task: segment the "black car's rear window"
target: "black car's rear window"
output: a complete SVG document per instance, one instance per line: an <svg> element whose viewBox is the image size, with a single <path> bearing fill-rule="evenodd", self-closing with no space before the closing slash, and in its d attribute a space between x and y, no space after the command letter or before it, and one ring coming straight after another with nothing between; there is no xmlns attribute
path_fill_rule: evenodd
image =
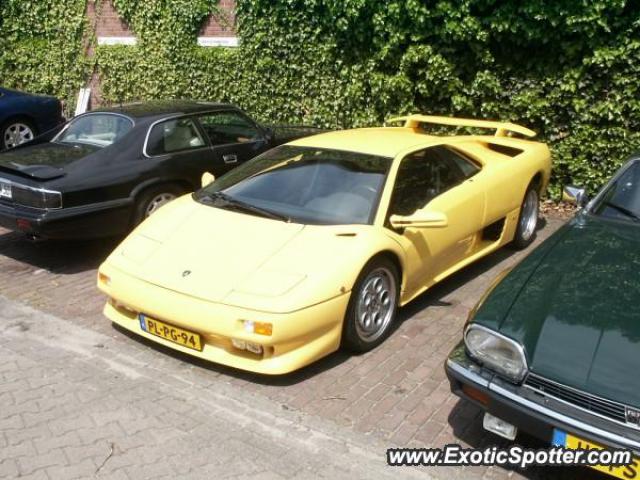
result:
<svg viewBox="0 0 640 480"><path fill-rule="evenodd" d="M95 113L80 116L70 122L53 141L60 143L81 144L85 144L103 147L111 145L128 133L133 127L134 123L131 119L123 115L107 113Z"/></svg>

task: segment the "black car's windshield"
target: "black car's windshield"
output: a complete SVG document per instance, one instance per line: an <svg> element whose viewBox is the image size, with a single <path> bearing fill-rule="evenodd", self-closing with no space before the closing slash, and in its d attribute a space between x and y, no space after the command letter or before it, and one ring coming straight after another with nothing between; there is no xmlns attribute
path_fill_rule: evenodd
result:
<svg viewBox="0 0 640 480"><path fill-rule="evenodd" d="M614 181L602 195L591 211L593 214L606 217L631 221L640 222L640 161L635 161Z"/></svg>
<svg viewBox="0 0 640 480"><path fill-rule="evenodd" d="M98 113L81 116L71 121L53 141L58 143L87 144L102 147L109 146L130 131L133 126L133 122L128 118L120 115L108 114L107 113L101 114Z"/></svg>
<svg viewBox="0 0 640 480"><path fill-rule="evenodd" d="M308 224L370 224L373 220L391 159L384 157L349 152L307 147L281 146L258 157L230 172L195 194L195 198L204 203L217 199L221 201L220 206L254 207L254 213L259 214L260 210L267 216Z"/></svg>

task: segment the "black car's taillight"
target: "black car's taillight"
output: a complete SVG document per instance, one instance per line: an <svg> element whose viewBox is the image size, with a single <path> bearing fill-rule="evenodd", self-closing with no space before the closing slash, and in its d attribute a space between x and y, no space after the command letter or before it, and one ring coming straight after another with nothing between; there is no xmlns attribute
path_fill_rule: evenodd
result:
<svg viewBox="0 0 640 480"><path fill-rule="evenodd" d="M13 185L12 192L12 200L17 204L24 206L41 209L57 209L62 208L62 196L60 192L41 189L33 189L24 187L17 185Z"/></svg>

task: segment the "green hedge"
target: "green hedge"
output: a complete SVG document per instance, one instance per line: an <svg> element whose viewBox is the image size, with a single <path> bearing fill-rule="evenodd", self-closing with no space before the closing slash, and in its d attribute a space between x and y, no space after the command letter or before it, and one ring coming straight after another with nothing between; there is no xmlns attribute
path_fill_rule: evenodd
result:
<svg viewBox="0 0 640 480"><path fill-rule="evenodd" d="M237 0L241 48L233 49L196 47L196 37L203 20L217 9L216 0L115 0L115 5L140 39L136 47L97 47L95 60L101 77L103 98L110 103L152 98L197 98L234 102L266 122L305 123L329 127L347 127L379 124L391 115L418 112L511 120L534 128L552 146L554 157L553 194L557 194L561 185L572 181L596 189L640 143L640 0L566 0L436 0ZM56 60L50 47L52 29L34 30L37 43L32 43L28 34L21 32L11 53L34 49L34 58L45 58L51 73L41 77L37 69L38 60L26 61L17 53L0 55L0 73L3 79L10 68L14 85L43 87L64 96L76 90L83 73L92 66L76 48ZM84 2L74 0L35 2L0 0L0 8L12 15L22 3L66 4L75 13ZM78 45L82 30L75 14L61 24ZM50 25L57 25L60 17L42 10ZM30 17L22 23L32 25L37 19ZM78 67L73 62L73 52L78 53ZM3 32L11 21L5 16ZM21 60L28 68L20 73Z"/></svg>
<svg viewBox="0 0 640 480"><path fill-rule="evenodd" d="M5 87L35 92L52 94L66 100L65 108L67 115L73 111L78 89L84 86L92 68L92 63L85 57L84 50L92 39L85 38L86 28L86 20L85 16L86 0L0 0L0 84Z"/></svg>

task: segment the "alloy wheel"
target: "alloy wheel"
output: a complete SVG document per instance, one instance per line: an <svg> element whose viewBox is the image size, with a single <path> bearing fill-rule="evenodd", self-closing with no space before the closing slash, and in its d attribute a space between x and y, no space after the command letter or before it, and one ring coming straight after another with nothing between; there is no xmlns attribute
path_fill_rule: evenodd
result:
<svg viewBox="0 0 640 480"><path fill-rule="evenodd" d="M396 306L398 293L395 277L387 268L382 267L372 270L362 283L358 296L356 307L356 331L361 340L369 343L375 341L385 333L392 319Z"/></svg>
<svg viewBox="0 0 640 480"><path fill-rule="evenodd" d="M171 193L165 192L166 193L161 193L153 197L149 203L145 211L145 218L147 218L158 210L162 207L176 198L176 195Z"/></svg>
<svg viewBox="0 0 640 480"><path fill-rule="evenodd" d="M520 229L522 233L522 238L526 241L530 239L536 231L538 220L538 210L539 206L538 195L535 189L531 188L527 193L522 208L522 213L520 219Z"/></svg>
<svg viewBox="0 0 640 480"><path fill-rule="evenodd" d="M4 131L3 138L5 148L10 149L34 139L34 133L30 126L24 123L17 122L8 126Z"/></svg>

